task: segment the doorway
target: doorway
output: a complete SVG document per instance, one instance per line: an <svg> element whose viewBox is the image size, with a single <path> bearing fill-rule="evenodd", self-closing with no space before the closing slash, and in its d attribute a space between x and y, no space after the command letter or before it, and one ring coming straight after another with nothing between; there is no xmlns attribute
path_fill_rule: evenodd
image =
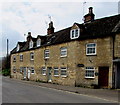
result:
<svg viewBox="0 0 120 105"><path fill-rule="evenodd" d="M115 80L116 84L115 82L116 86L115 87L119 89L120 89L120 63L117 63L116 66L116 72L115 74L116 76L115 75L116 79L115 77L116 82Z"/></svg>
<svg viewBox="0 0 120 105"><path fill-rule="evenodd" d="M26 68L27 67L24 67L23 77L25 80L27 75Z"/></svg>
<svg viewBox="0 0 120 105"><path fill-rule="evenodd" d="M52 82L52 74L51 76L52 72L52 67L49 67L47 68L48 72L48 82Z"/></svg>
<svg viewBox="0 0 120 105"><path fill-rule="evenodd" d="M99 73L98 80L98 84L100 88L108 88L108 84L109 74L109 67L99 67Z"/></svg>

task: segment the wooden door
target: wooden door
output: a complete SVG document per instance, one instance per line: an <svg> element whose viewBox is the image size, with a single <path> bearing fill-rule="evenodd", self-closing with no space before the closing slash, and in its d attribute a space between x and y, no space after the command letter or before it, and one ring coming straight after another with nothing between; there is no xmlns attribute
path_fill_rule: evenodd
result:
<svg viewBox="0 0 120 105"><path fill-rule="evenodd" d="M109 67L99 67L99 71L98 84L101 88L108 88L108 84L109 74Z"/></svg>

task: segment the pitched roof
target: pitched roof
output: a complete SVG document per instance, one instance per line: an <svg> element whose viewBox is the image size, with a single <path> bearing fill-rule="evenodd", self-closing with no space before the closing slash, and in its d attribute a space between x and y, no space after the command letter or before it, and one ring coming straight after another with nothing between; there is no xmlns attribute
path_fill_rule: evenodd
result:
<svg viewBox="0 0 120 105"><path fill-rule="evenodd" d="M65 29L61 30L57 32L55 32L51 35L41 36L39 34L37 38L34 38L32 36L32 39L34 43L34 48L31 49L33 49L37 48L36 46L36 42L38 37L40 37L42 41L42 43L41 47L47 46L50 45L54 45L56 44L68 42L76 40L86 39L93 38L104 37L112 35L114 33L120 33L120 13L119 15L111 16L112 17L107 17L99 19L97 19L90 23L82 23L84 24L75 23L80 29L80 37L77 39L70 39L70 33L71 27L69 27ZM24 43L22 48L19 50L22 51L30 50L29 47L29 42L25 42L27 43ZM16 52L15 47L11 52L11 53L15 53Z"/></svg>

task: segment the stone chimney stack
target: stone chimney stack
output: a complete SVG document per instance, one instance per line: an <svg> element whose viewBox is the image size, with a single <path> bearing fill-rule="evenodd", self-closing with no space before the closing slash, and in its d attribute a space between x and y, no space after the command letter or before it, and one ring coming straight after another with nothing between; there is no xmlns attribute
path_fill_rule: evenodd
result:
<svg viewBox="0 0 120 105"><path fill-rule="evenodd" d="M51 21L49 24L49 26L47 30L47 35L53 34L54 32L53 22Z"/></svg>
<svg viewBox="0 0 120 105"><path fill-rule="evenodd" d="M84 23L88 23L94 21L95 14L94 16L93 11L93 7L89 7L89 13L84 16Z"/></svg>
<svg viewBox="0 0 120 105"><path fill-rule="evenodd" d="M27 39L28 42L32 36L31 37L31 32L28 32Z"/></svg>

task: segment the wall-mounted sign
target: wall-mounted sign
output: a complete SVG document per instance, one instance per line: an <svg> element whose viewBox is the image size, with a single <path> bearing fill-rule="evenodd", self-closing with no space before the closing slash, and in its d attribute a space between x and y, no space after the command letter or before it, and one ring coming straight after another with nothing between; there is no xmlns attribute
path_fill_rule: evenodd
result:
<svg viewBox="0 0 120 105"><path fill-rule="evenodd" d="M77 67L84 67L84 64L77 64Z"/></svg>

